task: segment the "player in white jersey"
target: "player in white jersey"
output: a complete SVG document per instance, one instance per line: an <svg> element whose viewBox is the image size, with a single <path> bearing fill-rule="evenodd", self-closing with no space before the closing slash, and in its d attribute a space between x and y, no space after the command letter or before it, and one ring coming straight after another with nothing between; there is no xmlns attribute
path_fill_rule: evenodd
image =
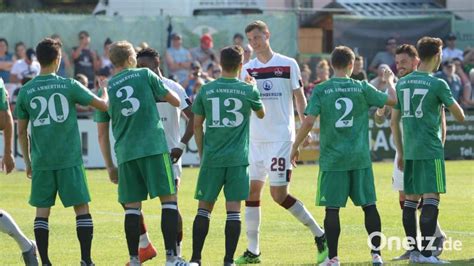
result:
<svg viewBox="0 0 474 266"><path fill-rule="evenodd" d="M166 102L158 102L157 106L164 129L168 147L170 150L170 156L173 163L173 169L177 187L179 187L180 179L182 172L182 166L181 157L187 146L187 145L193 134L193 114L191 111L191 102L182 86L178 83L170 79L164 78L160 70L160 55L154 48L146 48L141 50L137 54L137 67L147 67L154 72L160 77L167 88L179 96L181 104L179 108L173 106ZM181 244L183 236L182 218L179 212L177 244L177 255L181 257ZM148 235L145 230L141 232L140 241L140 247L145 249L149 244ZM184 135L180 137L180 119L183 114L188 120ZM142 228L146 228L142 219L143 224Z"/></svg>
<svg viewBox="0 0 474 266"><path fill-rule="evenodd" d="M289 185L292 168L290 158L291 148L295 138L295 127L293 101L294 96L297 111L301 122L304 118L304 111L306 107L306 100L304 95L299 67L295 60L272 51L269 40L271 34L266 24L261 21L255 21L248 25L245 30L249 43L256 53L256 57L243 66L240 79L248 81L255 80L267 113L264 119L258 119L255 115L251 115L250 126L250 139L249 168L251 184L249 197L246 203L246 216L248 247L244 254L235 261L236 264L260 263L259 231L261 216L260 200L266 177L269 176L270 188L271 195L274 201L286 209L302 223L310 229L315 239L320 256L327 256L327 250L324 232L301 202L289 194Z"/></svg>
<svg viewBox="0 0 474 266"><path fill-rule="evenodd" d="M398 78L400 78L405 76L416 70L420 60L416 49L413 45L403 44L396 48L396 54L395 58ZM401 209L403 210L405 204L404 181L403 171L399 169L397 164L398 158L398 154L395 155L392 179L392 187L394 190L399 192L399 201ZM433 252L433 256L438 256L442 253L443 243L446 237L438 222L434 236L436 237L435 244L437 250ZM378 109L375 114L374 119L377 124L381 124L385 122L386 118L390 116L391 112L391 108L383 107L385 108ZM410 254L414 253L411 257L416 260L416 256L418 255L418 251L413 252L408 250L403 254L393 259L396 260L406 260L410 259ZM444 144L446 137L446 123L444 110L441 114L442 140ZM400 130L402 126L400 122ZM418 205L422 207L422 204ZM392 130L393 132L393 125Z"/></svg>

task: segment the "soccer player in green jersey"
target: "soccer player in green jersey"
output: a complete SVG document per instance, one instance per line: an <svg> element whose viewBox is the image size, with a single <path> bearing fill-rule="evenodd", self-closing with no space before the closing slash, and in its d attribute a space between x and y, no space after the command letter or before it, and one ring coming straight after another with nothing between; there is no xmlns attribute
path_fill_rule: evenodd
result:
<svg viewBox="0 0 474 266"><path fill-rule="evenodd" d="M420 218L421 244L421 256L410 258L411 262L428 263L443 263L439 259L432 255L432 248L431 241L437 224L438 208L441 193L446 193L446 182L444 160L444 153L442 141L441 119L442 105L446 106L457 121L464 121L464 112L454 98L446 82L431 75L432 72L439 68L442 56L442 42L439 38L423 37L417 43L417 49L421 62L417 70L400 79L396 86L398 102L392 113L394 142L397 148L398 159L397 164L399 169L403 170L404 180L405 203L403 210L403 223L406 235L412 243L416 243L416 208L419 198L423 197L423 204ZM399 123L402 119L403 131L403 142Z"/></svg>
<svg viewBox="0 0 474 266"><path fill-rule="evenodd" d="M190 265L201 265L201 252L209 229L210 215L219 194L223 186L226 202L227 218L225 228L225 250L224 265L233 265L233 259L241 229L240 210L242 201L248 197L249 189L248 155L249 151L249 127L250 115L253 110L258 118L263 118L265 113L258 89L253 85L239 81L238 76L242 68L243 56L243 48L234 45L221 49L220 60L223 71L222 77L203 86L196 97L192 109L195 115L194 120L195 138L201 160L201 166L195 193L195 199L199 200L198 209L193 226L193 252ZM203 124L206 120L206 125L205 135L203 131Z"/></svg>
<svg viewBox="0 0 474 266"><path fill-rule="evenodd" d="M67 79L60 77L55 74L59 67L61 60L61 43L49 38L45 38L36 47L37 58L41 66L41 73L22 87L18 96L15 112L18 119L18 133L28 178L32 179L31 193L29 203L36 208L36 217L34 223L35 238L43 265L51 265L48 255L49 226L48 221L51 206L55 203L57 193L65 207L74 206L76 215L77 236L80 242L81 254L81 265L93 265L90 254L93 232L93 225L88 204L90 197L82 159L81 146L77 121L76 104L89 105L103 111L108 109L108 95L104 93L101 99L91 93L89 89L72 79ZM31 119L31 159L30 156L30 144L28 136L28 125Z"/></svg>
<svg viewBox="0 0 474 266"><path fill-rule="evenodd" d="M159 197L162 205L161 227L165 244L166 256L166 265L180 265L184 262L176 255L176 245L178 217L176 190L168 148L162 123L156 107L156 101L161 100L167 101L176 107L180 105L180 100L166 89L158 76L147 68L136 69L137 62L136 54L132 45L124 40L112 44L110 48L110 59L117 73L108 81L109 105L109 111L96 113L95 120L98 124L99 138L101 149L111 181L118 184L118 201L125 206L125 232L130 258L130 265L140 265L138 254L139 249L141 202L150 198ZM118 165L118 172L112 160L108 131L110 120L112 124L112 131L116 142L114 147Z"/></svg>
<svg viewBox="0 0 474 266"><path fill-rule="evenodd" d="M365 226L370 238L372 246L372 263L377 264L383 263L380 254L380 241L381 221L375 204L376 196L370 154L368 138L368 111L371 106L395 105L396 99L393 83L389 83L388 95L380 91L365 81L358 81L349 78L352 72L355 56L350 48L343 46L337 46L331 54L331 63L335 74L333 78L316 86L305 112L306 116L296 137L291 153L292 163L296 162L299 152L298 148L312 128L317 116L320 116L320 167L316 200L316 205L326 207L324 226L327 238L329 256L322 265L339 265L339 260L337 256L338 240L340 232L339 209L345 206L349 196L356 206L361 206L365 215ZM392 80L393 73L389 69L384 73L386 80Z"/></svg>
<svg viewBox="0 0 474 266"><path fill-rule="evenodd" d="M2 160L2 169L7 175L15 168L15 164L12 151L13 133L13 120L8 101L8 96L2 79L0 77L0 128L3 132L4 142L4 152ZM25 265L38 265L38 261L36 255L36 247L35 243L27 238L13 219L10 214L0 208L0 231L12 237L17 243L22 251L22 254Z"/></svg>

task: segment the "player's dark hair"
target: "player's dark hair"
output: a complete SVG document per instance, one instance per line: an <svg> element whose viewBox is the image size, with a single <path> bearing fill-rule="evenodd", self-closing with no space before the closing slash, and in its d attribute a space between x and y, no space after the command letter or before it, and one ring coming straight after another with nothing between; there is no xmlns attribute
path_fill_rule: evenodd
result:
<svg viewBox="0 0 474 266"><path fill-rule="evenodd" d="M421 60L423 61L431 59L431 58L440 53L443 46L443 42L440 38L426 37L426 36L417 41L417 48L418 54Z"/></svg>
<svg viewBox="0 0 474 266"><path fill-rule="evenodd" d="M354 53L349 47L345 46L337 46L333 51L331 54L331 63L333 68L338 69L343 69L347 67L351 62L351 61L355 60L355 55Z"/></svg>
<svg viewBox="0 0 474 266"><path fill-rule="evenodd" d="M418 53L416 49L413 45L407 44L403 44L399 46L398 46L396 50L396 54L398 55L401 54L406 54L411 58L416 58L418 57Z"/></svg>
<svg viewBox="0 0 474 266"><path fill-rule="evenodd" d="M268 31L268 27L265 22L261 21L262 20L257 20L247 25L245 29L245 33L248 33L254 30L254 29L258 29L258 30L263 32L264 31Z"/></svg>
<svg viewBox="0 0 474 266"><path fill-rule="evenodd" d="M234 39L239 38L243 40L244 38L244 36L243 35L239 33L235 33L233 37L233 40L236 40Z"/></svg>
<svg viewBox="0 0 474 266"><path fill-rule="evenodd" d="M110 38L106 38L106 40L104 42L104 47L113 43L111 39Z"/></svg>
<svg viewBox="0 0 474 266"><path fill-rule="evenodd" d="M79 32L78 35L79 39L82 35L83 36L89 37L90 36L88 32L84 30L83 30Z"/></svg>
<svg viewBox="0 0 474 266"><path fill-rule="evenodd" d="M243 62L243 50L240 46L236 45L231 45L233 46L228 46L223 48L220 53L220 63L222 67L223 70L227 72L232 72L238 69L239 65Z"/></svg>
<svg viewBox="0 0 474 266"><path fill-rule="evenodd" d="M25 46L26 47L24 43L21 41L19 43L18 41L15 45L15 50L20 46Z"/></svg>
<svg viewBox="0 0 474 266"><path fill-rule="evenodd" d="M62 43L56 40L50 38L46 38L41 41L40 41L36 47L36 56L41 66L48 66L52 64L60 55L62 44Z"/></svg>
<svg viewBox="0 0 474 266"><path fill-rule="evenodd" d="M141 57L157 58L161 57L160 56L159 52L156 49L149 47L142 49L137 53L137 59Z"/></svg>

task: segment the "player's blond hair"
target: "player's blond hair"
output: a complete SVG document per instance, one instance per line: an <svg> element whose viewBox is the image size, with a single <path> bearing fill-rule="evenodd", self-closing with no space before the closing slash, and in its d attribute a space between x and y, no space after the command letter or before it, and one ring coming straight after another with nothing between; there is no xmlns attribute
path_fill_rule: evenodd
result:
<svg viewBox="0 0 474 266"><path fill-rule="evenodd" d="M132 56L133 57L135 57L135 51L133 45L127 41L118 41L111 44L109 51L110 60L115 67L121 67L127 64L128 59Z"/></svg>
<svg viewBox="0 0 474 266"><path fill-rule="evenodd" d="M247 25L245 29L245 33L247 33L253 31L255 29L257 29L262 32L269 31L268 27L266 23L260 20L257 20Z"/></svg>

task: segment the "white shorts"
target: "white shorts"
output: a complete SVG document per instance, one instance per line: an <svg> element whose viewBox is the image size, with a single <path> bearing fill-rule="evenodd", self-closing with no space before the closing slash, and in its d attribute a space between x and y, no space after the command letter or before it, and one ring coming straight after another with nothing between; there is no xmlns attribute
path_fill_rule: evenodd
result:
<svg viewBox="0 0 474 266"><path fill-rule="evenodd" d="M249 166L250 180L256 180L265 182L267 176L269 176L270 186L285 186L290 182L292 167L290 159L291 148L293 143L292 141L284 142L254 142L250 141L250 147L249 160L250 164Z"/></svg>
<svg viewBox="0 0 474 266"><path fill-rule="evenodd" d="M392 179L392 186L393 190L398 191L404 191L404 177L403 173L399 168L398 170L397 162L398 158L398 154L395 155L393 170Z"/></svg>
<svg viewBox="0 0 474 266"><path fill-rule="evenodd" d="M181 178L182 172L182 162L181 157L176 163L172 164L174 176L176 180L178 177Z"/></svg>

